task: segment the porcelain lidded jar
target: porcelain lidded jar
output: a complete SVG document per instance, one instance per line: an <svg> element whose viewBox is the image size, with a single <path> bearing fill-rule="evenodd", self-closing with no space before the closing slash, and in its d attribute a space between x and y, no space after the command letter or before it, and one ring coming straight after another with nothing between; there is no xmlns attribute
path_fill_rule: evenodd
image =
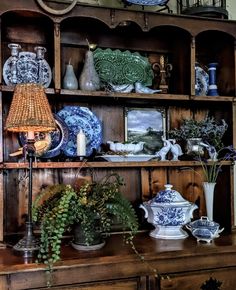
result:
<svg viewBox="0 0 236 290"><path fill-rule="evenodd" d="M189 235L182 228L182 226L190 222L194 210L197 209L197 205L186 200L182 197L180 193L172 189L173 186L170 184L166 184L165 189L160 191L154 198L147 202L145 202L140 206L145 212L145 217L149 223L150 223L156 228L150 232L149 236L159 239L182 239L187 237Z"/></svg>

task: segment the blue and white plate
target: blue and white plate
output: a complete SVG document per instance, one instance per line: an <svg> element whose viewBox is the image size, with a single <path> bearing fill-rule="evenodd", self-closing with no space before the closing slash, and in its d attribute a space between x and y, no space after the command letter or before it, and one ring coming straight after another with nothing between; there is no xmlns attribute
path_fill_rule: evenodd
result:
<svg viewBox="0 0 236 290"><path fill-rule="evenodd" d="M144 5L142 6L148 5L146 6L151 5L149 6L153 5L157 5L162 6L167 4L169 0L127 0L127 2L138 5Z"/></svg>
<svg viewBox="0 0 236 290"><path fill-rule="evenodd" d="M199 66L195 66L195 74L196 74L195 78L196 82L195 85L195 95L198 96L206 96L208 91L209 83L209 76L207 72Z"/></svg>
<svg viewBox="0 0 236 290"><path fill-rule="evenodd" d="M60 155L63 151L67 144L69 137L69 129L65 122L61 119L58 115L54 114L55 121L57 126L57 129L51 132L50 133L52 141L51 146L47 152L41 157L43 158L51 158Z"/></svg>
<svg viewBox="0 0 236 290"><path fill-rule="evenodd" d="M88 156L93 153L93 149L97 150L102 142L102 127L100 122L96 115L92 112L86 107L72 106L66 106L56 114L65 122L69 129L69 137L68 142L63 151L66 156L71 157L77 157L77 135L81 129L82 129L86 137L86 155Z"/></svg>
<svg viewBox="0 0 236 290"><path fill-rule="evenodd" d="M60 155L64 149L68 142L69 135L69 131L68 127L64 121L57 115L53 113L56 124L57 129L49 133L35 133L35 140L47 140L49 136L51 141L50 146L47 151L43 154L38 157L43 158L51 158ZM20 142L22 146L27 143L26 134L24 133L20 133L19 136Z"/></svg>

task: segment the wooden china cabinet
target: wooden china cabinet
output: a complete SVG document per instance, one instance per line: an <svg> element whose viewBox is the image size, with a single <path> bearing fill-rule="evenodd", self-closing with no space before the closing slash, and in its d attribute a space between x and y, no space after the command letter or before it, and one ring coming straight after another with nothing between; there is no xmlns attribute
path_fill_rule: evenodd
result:
<svg viewBox="0 0 236 290"><path fill-rule="evenodd" d="M236 51L235 47L236 33L236 23L232 21L158 13L130 11L126 9L116 9L77 5L65 15L54 15L45 11L33 0L2 0L0 6L1 27L0 42L0 111L2 115L0 126L0 241L6 244L10 237L21 232L27 205L27 193L25 171L28 165L22 159L8 156L19 148L18 135L5 132L4 127L14 88L5 84L3 76L3 65L10 56L9 43L21 44L22 51L34 51L34 46L44 46L47 50L45 57L53 72L53 79L46 91L53 112L56 113L66 105L73 105L87 107L101 120L103 130L102 141L114 140L123 142L125 138L125 107L146 108L164 107L166 117L166 129L178 127L182 118L201 119L208 115L213 116L218 120L224 119L229 126L223 140L226 145L236 144L235 123ZM234 199L233 166L230 162L225 162L216 187L214 209L214 218L225 230L221 237L209 245L199 244L191 236L185 240L155 240L149 237L147 232L143 231L136 238L137 248L153 266L158 268L160 273L171 278L162 280L154 277L148 266L137 258L128 247L123 245L119 234L111 236L104 249L90 253L79 253L68 246L63 247L63 260L56 266L53 283L54 289L127 289L179 289L199 289L211 277L222 282L222 289L233 290L236 283L236 237L234 233ZM94 178L98 178L113 170L123 176L126 184L124 194L136 206L142 230L147 226L138 205L143 201L149 199L167 183L171 183L187 200L197 203L199 208L195 215L196 219L206 213L201 180L198 174L191 171L182 171L181 167L191 167L198 172L202 171L198 161L188 160L177 161L109 162L101 159L91 158L84 164L76 159L60 155L49 159L38 159L34 165L33 182L33 195L37 194L41 186L61 182L72 183L78 174L92 174ZM87 40L91 43L96 43L98 48L136 52L149 58L150 64L159 61L161 55L167 56L172 68L168 94L115 93L104 90L93 92L77 90L66 90L62 88L62 80L66 65L70 59L78 79L83 66L85 53L88 49ZM46 289L43 266L32 264L26 265L8 249L1 249L0 268L0 289ZM218 62L217 81L219 96L195 96L195 61L207 66L211 62ZM51 2L52 7L59 10L66 7L62 4ZM153 79L153 87L157 86L157 78Z"/></svg>

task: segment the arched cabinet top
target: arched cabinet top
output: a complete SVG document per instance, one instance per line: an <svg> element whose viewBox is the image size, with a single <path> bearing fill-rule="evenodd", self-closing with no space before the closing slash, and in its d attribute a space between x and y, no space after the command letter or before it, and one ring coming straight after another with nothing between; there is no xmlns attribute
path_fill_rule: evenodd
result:
<svg viewBox="0 0 236 290"><path fill-rule="evenodd" d="M24 0L20 1L16 0L12 0L4 3L4 7L0 7L0 14L1 16L11 11L17 11L26 15L31 12L32 14L36 12L49 18L56 23L62 23L70 18L81 17L85 17L98 20L102 22L111 29L115 28L121 24L119 23L132 22L139 26L141 30L145 32L151 30L155 27L171 25L187 31L191 36L195 37L200 33L206 30L218 30L229 34L236 39L236 30L235 28L236 22L231 20L216 19L218 20L202 17L189 16L155 12L151 12L137 11L125 9L110 8L94 6L90 6L82 4L78 4L69 12L63 15L54 15L46 12L38 5L36 0ZM59 11L65 8L65 5L56 2L53 7Z"/></svg>

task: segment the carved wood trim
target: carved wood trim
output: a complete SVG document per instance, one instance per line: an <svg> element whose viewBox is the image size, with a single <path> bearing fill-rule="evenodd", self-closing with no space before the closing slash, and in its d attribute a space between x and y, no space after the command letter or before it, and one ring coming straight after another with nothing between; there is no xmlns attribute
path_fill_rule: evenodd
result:
<svg viewBox="0 0 236 290"><path fill-rule="evenodd" d="M36 1L41 8L47 12L54 15L63 15L70 12L75 6L77 4L77 0L73 0L73 1L67 8L59 10L54 9L46 5L43 1L44 0L36 0Z"/></svg>

